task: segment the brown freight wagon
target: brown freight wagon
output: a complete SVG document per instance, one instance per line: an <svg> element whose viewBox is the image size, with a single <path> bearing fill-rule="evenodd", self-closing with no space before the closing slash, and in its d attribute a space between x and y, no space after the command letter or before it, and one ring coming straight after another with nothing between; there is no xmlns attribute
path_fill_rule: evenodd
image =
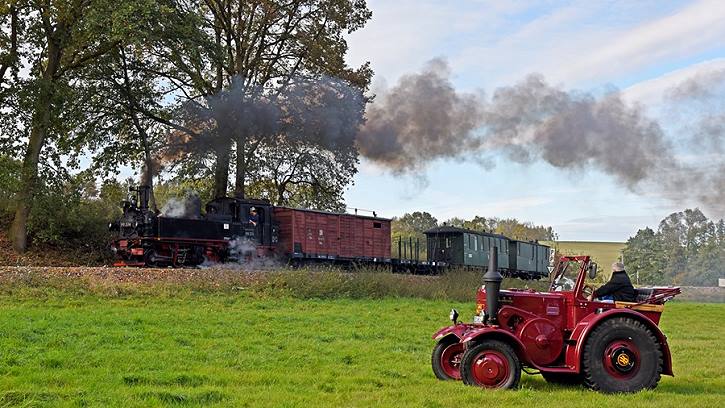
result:
<svg viewBox="0 0 725 408"><path fill-rule="evenodd" d="M291 258L306 258L329 259L344 261L348 260L378 262L389 262L391 258L391 232L390 219L357 215L332 213L312 210L275 207L274 212L275 218L279 224L278 250Z"/></svg>

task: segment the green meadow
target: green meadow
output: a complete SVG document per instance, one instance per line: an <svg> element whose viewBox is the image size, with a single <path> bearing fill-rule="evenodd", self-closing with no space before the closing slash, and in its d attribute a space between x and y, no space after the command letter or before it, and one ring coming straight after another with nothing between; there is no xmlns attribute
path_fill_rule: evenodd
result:
<svg viewBox="0 0 725 408"><path fill-rule="evenodd" d="M668 303L661 324L670 341L676 377L663 377L657 389L630 395L603 395L578 387L548 385L539 375L523 375L520 391L489 391L436 380L430 369L431 334L446 323L449 309L456 306L464 317L472 315L473 303L391 297L376 299L303 299L286 296L248 294L244 290L200 293L191 291L153 295L141 293L117 294L81 293L52 288L40 291L6 291L0 298L0 407L85 406L122 407L175 406L285 407L482 407L487 406L590 407L710 407L725 406L725 304Z"/></svg>
<svg viewBox="0 0 725 408"><path fill-rule="evenodd" d="M610 267L611 263L621 260L622 251L625 246L625 242L602 242L580 241L542 241L543 244L551 246L559 251L562 255L590 255L594 261L600 265L601 269L607 276L610 272Z"/></svg>

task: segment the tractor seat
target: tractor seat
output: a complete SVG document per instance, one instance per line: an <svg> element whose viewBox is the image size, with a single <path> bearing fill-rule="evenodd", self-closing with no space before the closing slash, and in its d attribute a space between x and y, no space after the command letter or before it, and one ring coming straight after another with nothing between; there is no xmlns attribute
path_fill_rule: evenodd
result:
<svg viewBox="0 0 725 408"><path fill-rule="evenodd" d="M653 296L654 290L653 288L637 288L636 291L636 301L637 303L646 301Z"/></svg>

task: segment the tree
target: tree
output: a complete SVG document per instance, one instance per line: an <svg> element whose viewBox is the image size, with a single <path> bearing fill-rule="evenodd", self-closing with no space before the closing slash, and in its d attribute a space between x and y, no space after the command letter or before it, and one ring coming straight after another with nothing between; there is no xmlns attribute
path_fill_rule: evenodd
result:
<svg viewBox="0 0 725 408"><path fill-rule="evenodd" d="M666 262L662 249L662 243L659 235L654 232L651 228L639 229L635 236L629 238L624 249L623 254L626 261L627 270L631 273L636 274L639 282L650 284L665 284L667 280L664 273Z"/></svg>
<svg viewBox="0 0 725 408"><path fill-rule="evenodd" d="M343 35L361 28L372 15L363 0L260 0L250 1L228 0L204 0L198 10L201 20L198 38L211 47L200 47L193 41L170 44L156 53L167 63L170 83L184 91L182 105L188 112L184 122L167 121L178 130L205 129L205 133L187 132L191 138L206 138L208 150L188 152L205 155L211 153L214 158L215 195L226 195L230 160L234 159L236 171L234 190L237 196L243 197L250 173L254 173L258 149L275 145L270 141L279 135L280 100L288 89L305 81L319 80L325 76L337 78L364 92L373 74L367 63L356 69L348 68L344 61L347 45Z"/></svg>
<svg viewBox="0 0 725 408"><path fill-rule="evenodd" d="M538 226L530 222L521 222L515 219L510 218L508 219L495 219L492 223L495 227L495 232L517 240L527 241L548 240L556 240L557 236L552 227Z"/></svg>
<svg viewBox="0 0 725 408"><path fill-rule="evenodd" d="M438 223L437 219L427 212L419 212L417 211L412 213L407 213L398 218L393 218L392 228L394 232L423 234L422 233L427 230L436 227Z"/></svg>
<svg viewBox="0 0 725 408"><path fill-rule="evenodd" d="M300 141L294 142L283 141L277 145L270 147L263 146L260 150L260 159L259 172L252 176L254 181L249 190L256 196L267 197L276 205L304 207L332 211L344 211L345 207L342 193L356 172L357 153L354 147L333 152L312 144Z"/></svg>
<svg viewBox="0 0 725 408"><path fill-rule="evenodd" d="M17 195L17 207L12 227L12 236L15 249L21 252L27 249L27 224L38 182L38 173L41 154L49 140L59 142L62 148L73 143L68 137L76 124L82 121L82 113L69 107L71 101L83 99L73 95L78 91L73 80L76 73L82 68L94 64L97 59L121 44L132 41L149 19L160 17L153 0L126 0L121 8L117 2L105 0L41 0L35 1L18 1L13 3L16 11L17 27L22 28L16 35L17 49L25 50L23 56L30 62L28 78L15 84L15 92L22 93L21 102L15 108L24 108L31 112L28 119L19 130L27 140L24 150L20 190Z"/></svg>
<svg viewBox="0 0 725 408"><path fill-rule="evenodd" d="M18 7L15 1L9 1L4 4L0 5L0 50L4 50L0 54L0 93L2 93L2 88L6 75L17 71L18 59L18 32L20 29L20 21L18 17Z"/></svg>
<svg viewBox="0 0 725 408"><path fill-rule="evenodd" d="M537 226L529 222L522 222L516 219L511 218L507 219L493 218L487 218L480 216L476 216L470 220L466 220L455 216L444 223L451 226L469 229L475 231L501 234L509 238L525 241L550 240L556 240L557 236L551 227Z"/></svg>
<svg viewBox="0 0 725 408"><path fill-rule="evenodd" d="M716 223L710 220L698 209L687 209L681 212L672 213L660 222L657 233L648 228L641 230L628 240L624 255L629 270L639 274L641 283L660 284L714 285L725 269L725 222L721 219Z"/></svg>

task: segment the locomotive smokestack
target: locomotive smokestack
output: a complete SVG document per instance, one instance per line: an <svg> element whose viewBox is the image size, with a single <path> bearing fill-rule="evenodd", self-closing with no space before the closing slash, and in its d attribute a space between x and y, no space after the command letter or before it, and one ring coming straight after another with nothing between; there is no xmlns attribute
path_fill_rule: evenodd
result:
<svg viewBox="0 0 725 408"><path fill-rule="evenodd" d="M485 286L488 323L493 325L497 324L497 314L499 306L499 296L500 286L503 279L502 275L498 272L497 247L494 246L490 248L488 270L483 278Z"/></svg>
<svg viewBox="0 0 725 408"><path fill-rule="evenodd" d="M135 188L130 186L129 191L137 193L137 202L136 204L140 210L148 210L149 206L150 194L150 186L144 185L140 185Z"/></svg>

